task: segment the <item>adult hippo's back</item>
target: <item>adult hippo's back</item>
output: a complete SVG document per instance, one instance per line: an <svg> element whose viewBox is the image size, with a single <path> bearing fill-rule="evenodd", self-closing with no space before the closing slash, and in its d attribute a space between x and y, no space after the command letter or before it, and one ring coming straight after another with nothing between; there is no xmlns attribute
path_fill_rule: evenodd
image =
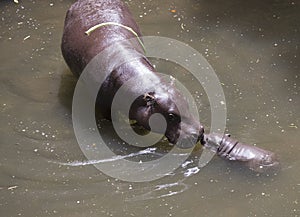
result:
<svg viewBox="0 0 300 217"><path fill-rule="evenodd" d="M145 92L136 99L131 106L128 118L136 120L137 124L151 131L149 124L149 119L152 114L158 113L164 116L166 121L166 128L163 132L171 144L178 144L182 147L190 147L196 144L198 141L203 139L204 130L199 121L190 115L189 110L189 106L186 100L172 84L163 81L154 70L154 68L144 55L142 45L132 32L123 26L129 27L139 36L141 36L140 30L124 2L117 0L79 0L71 6L66 15L65 23L61 47L63 56L71 71L78 77L87 65L95 56L116 43L128 39L133 39L125 48L120 46L120 50L133 50L141 56L133 61L117 64L117 67L112 67L111 71L100 88L97 101L100 109L105 118L111 119L111 107L113 98L120 87L131 78L136 76L140 78L136 83L135 88L143 88L143 86L151 85L155 84L153 89ZM89 36L85 34L87 30L99 24L107 23L111 22L123 25L106 25L93 31ZM126 93L129 95L135 95L136 89L132 88ZM179 113L178 106L184 108L185 114Z"/></svg>
<svg viewBox="0 0 300 217"><path fill-rule="evenodd" d="M109 46L118 41L132 38L135 36L127 30L119 26L113 25L107 26L97 29L94 33L87 37L85 33L87 30L96 25L101 23L112 22L118 23L131 28L141 37L141 34L139 29L126 5L121 0L79 0L71 6L67 13L65 21L64 29L61 47L63 56L70 69L75 75L79 76L85 67L91 60L95 56Z"/></svg>

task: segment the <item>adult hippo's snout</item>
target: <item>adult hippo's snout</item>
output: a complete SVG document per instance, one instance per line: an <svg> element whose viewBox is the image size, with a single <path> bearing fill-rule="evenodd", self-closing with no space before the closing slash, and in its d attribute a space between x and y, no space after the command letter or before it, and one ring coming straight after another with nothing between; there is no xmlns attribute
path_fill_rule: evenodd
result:
<svg viewBox="0 0 300 217"><path fill-rule="evenodd" d="M204 136L204 128L199 122L195 121L192 119L188 119L184 117L183 117L178 125L176 123L174 126L172 122L169 123L170 127L167 127L165 134L165 135L170 143L176 145L177 147L184 148L190 148L194 146L197 143L202 141Z"/></svg>
<svg viewBox="0 0 300 217"><path fill-rule="evenodd" d="M184 148L189 148L193 147L196 143L200 142L202 143L204 136L204 128L199 122L192 120L194 119L189 119L183 118L182 122L180 123L178 128L173 128L166 132L165 134L168 139L170 143L177 145L177 147ZM175 138L174 134L175 135L177 136Z"/></svg>

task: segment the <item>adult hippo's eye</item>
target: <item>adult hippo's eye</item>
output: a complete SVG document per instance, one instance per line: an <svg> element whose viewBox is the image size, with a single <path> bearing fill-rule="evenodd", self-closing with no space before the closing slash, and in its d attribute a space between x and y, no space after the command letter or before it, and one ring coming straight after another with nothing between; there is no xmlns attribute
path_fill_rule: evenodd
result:
<svg viewBox="0 0 300 217"><path fill-rule="evenodd" d="M180 120L179 116L173 113L169 113L168 116L168 120L171 121L179 121Z"/></svg>

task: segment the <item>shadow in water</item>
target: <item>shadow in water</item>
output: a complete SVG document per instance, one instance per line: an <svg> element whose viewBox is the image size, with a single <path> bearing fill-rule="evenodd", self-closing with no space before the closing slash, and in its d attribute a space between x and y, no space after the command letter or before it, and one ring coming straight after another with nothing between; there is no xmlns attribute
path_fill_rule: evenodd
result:
<svg viewBox="0 0 300 217"><path fill-rule="evenodd" d="M59 88L58 95L59 102L71 112L72 110L72 102L73 96L77 81L77 78L71 73L69 69L65 68L61 74L61 79Z"/></svg>

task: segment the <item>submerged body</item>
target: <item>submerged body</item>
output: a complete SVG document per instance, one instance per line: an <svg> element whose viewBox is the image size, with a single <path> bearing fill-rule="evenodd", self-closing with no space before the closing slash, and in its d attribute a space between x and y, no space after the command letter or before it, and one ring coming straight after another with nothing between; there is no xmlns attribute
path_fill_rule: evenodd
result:
<svg viewBox="0 0 300 217"><path fill-rule="evenodd" d="M241 162L245 164L248 168L254 171L262 173L269 170L278 169L279 163L277 157L273 152L259 148L255 146L245 144L231 138L230 135L226 135L214 133L204 135L204 140L203 142L205 146L217 153L217 155L224 159L232 161Z"/></svg>

